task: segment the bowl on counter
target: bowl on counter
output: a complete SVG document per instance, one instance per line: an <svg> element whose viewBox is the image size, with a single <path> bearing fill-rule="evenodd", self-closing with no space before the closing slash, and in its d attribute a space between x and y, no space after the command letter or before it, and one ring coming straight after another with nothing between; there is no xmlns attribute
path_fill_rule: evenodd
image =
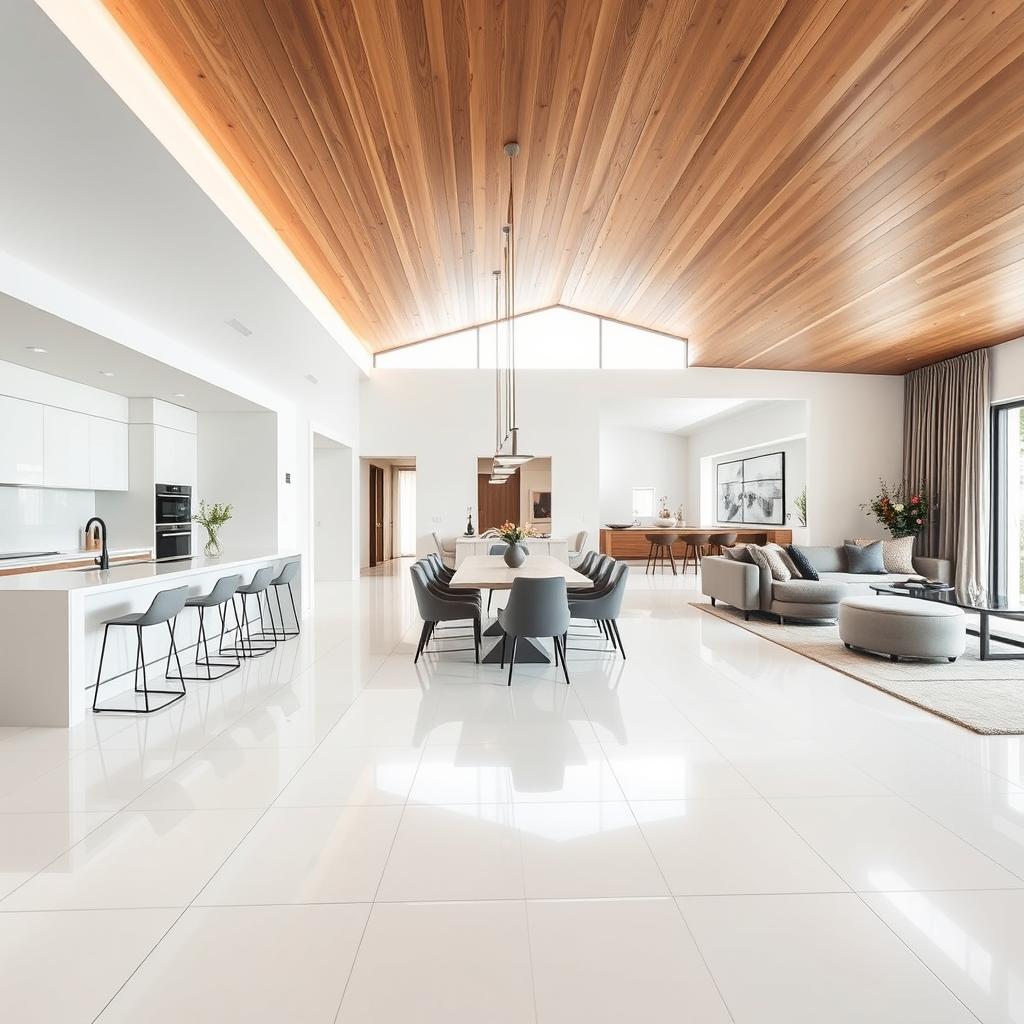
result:
<svg viewBox="0 0 1024 1024"><path fill-rule="evenodd" d="M632 528L634 524L630 523L625 524L615 523L605 523L606 528L614 530L623 530Z"/></svg>

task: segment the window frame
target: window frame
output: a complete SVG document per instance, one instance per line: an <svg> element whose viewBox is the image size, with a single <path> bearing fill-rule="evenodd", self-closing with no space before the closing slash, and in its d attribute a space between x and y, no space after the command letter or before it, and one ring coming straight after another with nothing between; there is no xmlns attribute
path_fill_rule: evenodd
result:
<svg viewBox="0 0 1024 1024"><path fill-rule="evenodd" d="M990 415L990 468L991 486L990 539L991 563L989 584L991 594L1001 594L1008 590L1009 576L1007 535L1009 490L1004 471L1008 452L1008 437L1009 413L1014 410L1024 410L1024 399L992 404Z"/></svg>

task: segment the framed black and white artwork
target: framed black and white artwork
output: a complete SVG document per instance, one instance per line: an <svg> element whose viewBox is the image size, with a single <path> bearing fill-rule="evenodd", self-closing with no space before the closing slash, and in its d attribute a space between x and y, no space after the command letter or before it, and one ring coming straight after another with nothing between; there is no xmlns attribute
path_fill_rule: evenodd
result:
<svg viewBox="0 0 1024 1024"><path fill-rule="evenodd" d="M748 525L783 525L785 521L785 456L784 451L750 458L720 463L716 467L717 503L717 521L721 523L734 523Z"/></svg>

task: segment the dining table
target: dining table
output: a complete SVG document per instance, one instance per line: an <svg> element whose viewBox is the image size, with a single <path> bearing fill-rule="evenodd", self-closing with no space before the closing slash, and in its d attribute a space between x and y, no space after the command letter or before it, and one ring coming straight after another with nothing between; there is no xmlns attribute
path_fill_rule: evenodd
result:
<svg viewBox="0 0 1024 1024"><path fill-rule="evenodd" d="M458 567L449 583L450 588L456 590L511 590L516 579L563 578L568 588L592 589L594 585L592 580L557 558L549 555L532 554L527 556L522 565L515 568L507 566L502 555L473 555L466 557ZM516 663L550 663L552 659L543 646L527 638L520 638L516 650ZM481 660L488 665L501 663L501 642L493 645ZM483 636L499 638L504 635L499 622L496 618L483 632Z"/></svg>

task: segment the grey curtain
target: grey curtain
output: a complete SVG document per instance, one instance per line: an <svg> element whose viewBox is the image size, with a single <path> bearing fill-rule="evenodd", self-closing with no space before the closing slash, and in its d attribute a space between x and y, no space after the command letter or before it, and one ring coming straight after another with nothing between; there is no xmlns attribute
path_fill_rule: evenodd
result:
<svg viewBox="0 0 1024 1024"><path fill-rule="evenodd" d="M963 591L987 589L989 583L989 444L990 378L988 350L981 349L907 373L905 380L903 467L904 480L909 487L924 486L939 508L926 532L918 538L917 554L948 559L954 563L954 582Z"/></svg>

